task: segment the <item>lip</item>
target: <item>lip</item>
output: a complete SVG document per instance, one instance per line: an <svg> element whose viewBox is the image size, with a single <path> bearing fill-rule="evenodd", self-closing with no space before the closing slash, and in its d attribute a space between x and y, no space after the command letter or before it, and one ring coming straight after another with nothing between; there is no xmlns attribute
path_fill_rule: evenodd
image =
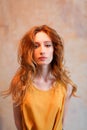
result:
<svg viewBox="0 0 87 130"><path fill-rule="evenodd" d="M46 60L47 57L39 57L39 60Z"/></svg>

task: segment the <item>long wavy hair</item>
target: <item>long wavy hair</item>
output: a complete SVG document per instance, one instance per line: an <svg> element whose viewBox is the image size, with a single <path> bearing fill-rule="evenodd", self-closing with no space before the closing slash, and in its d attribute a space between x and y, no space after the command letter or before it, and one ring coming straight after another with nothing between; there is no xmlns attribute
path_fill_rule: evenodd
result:
<svg viewBox="0 0 87 130"><path fill-rule="evenodd" d="M75 93L77 90L76 86L72 81L68 75L68 71L64 68L64 47L62 38L61 38L55 30L46 25L41 25L43 26L35 26L29 31L28 31L20 41L20 43L18 51L18 61L20 65L20 66L17 71L12 80L9 88L6 92L7 95L12 94L13 100L16 103L21 103L26 93L27 89L32 82L32 76L34 76L37 72L37 66L34 60L33 54L34 48L34 39L36 34L41 31L45 32L50 38L53 44L54 50L53 55L53 59L51 63L51 72L55 79L60 81L65 84L66 87L69 84L71 84L73 88L72 93L71 95L75 95Z"/></svg>

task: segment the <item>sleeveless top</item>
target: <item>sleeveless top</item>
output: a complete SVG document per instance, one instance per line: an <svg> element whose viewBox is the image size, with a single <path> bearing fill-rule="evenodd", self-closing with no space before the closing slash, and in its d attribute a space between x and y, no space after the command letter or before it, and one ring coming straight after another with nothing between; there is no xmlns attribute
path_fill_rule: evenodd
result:
<svg viewBox="0 0 87 130"><path fill-rule="evenodd" d="M23 130L62 130L62 122L64 109L64 105L66 96L66 88L64 84L59 82L55 82L52 87L51 89L44 91L46 90L41 90L35 87L35 85L33 84L29 87L24 98L23 102L21 106L22 114L22 118Z"/></svg>

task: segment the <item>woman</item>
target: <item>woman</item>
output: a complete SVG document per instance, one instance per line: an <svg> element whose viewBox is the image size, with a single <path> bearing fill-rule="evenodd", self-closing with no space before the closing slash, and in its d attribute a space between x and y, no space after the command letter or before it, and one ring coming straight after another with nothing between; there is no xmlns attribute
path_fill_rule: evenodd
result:
<svg viewBox="0 0 87 130"><path fill-rule="evenodd" d="M64 122L68 104L71 96L75 95L76 89L77 91L76 87L67 74L67 72L64 68L63 62L64 60L64 48L62 40L55 30L51 28L46 25L41 25L43 26L37 26L33 27L30 31L26 33L24 37L22 38L20 43L18 55L20 66L11 83L11 85L8 91L7 90L7 94L12 94L13 104L14 117L17 130L62 130L64 125Z"/></svg>

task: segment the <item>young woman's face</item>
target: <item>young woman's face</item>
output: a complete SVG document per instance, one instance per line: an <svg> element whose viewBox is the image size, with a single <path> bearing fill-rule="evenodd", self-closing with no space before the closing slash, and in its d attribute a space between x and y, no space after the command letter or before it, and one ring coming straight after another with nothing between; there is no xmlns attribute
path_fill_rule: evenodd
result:
<svg viewBox="0 0 87 130"><path fill-rule="evenodd" d="M35 62L39 65L49 65L53 59L53 51L54 51L52 42L50 38L47 34L42 31L40 32L39 32L35 35L34 44L35 42L34 51L34 58Z"/></svg>

